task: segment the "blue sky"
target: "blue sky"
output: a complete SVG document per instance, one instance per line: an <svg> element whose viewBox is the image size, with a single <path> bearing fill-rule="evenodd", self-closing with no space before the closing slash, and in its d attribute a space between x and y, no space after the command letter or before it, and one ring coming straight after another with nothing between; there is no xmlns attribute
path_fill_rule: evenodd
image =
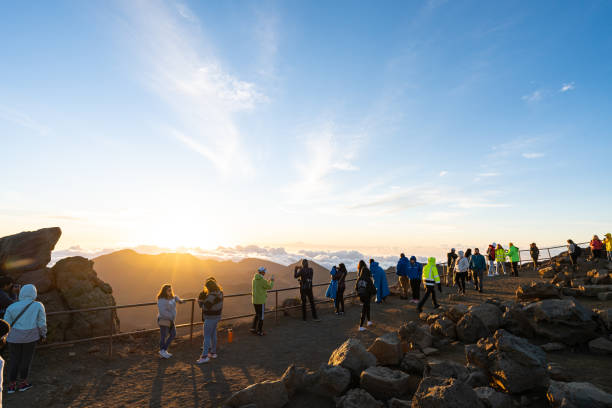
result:
<svg viewBox="0 0 612 408"><path fill-rule="evenodd" d="M0 235L58 224L65 231L58 248L78 247L86 249L152 245L168 248L249 245L325 250L356 249L372 254L408 253L441 255L448 246L483 246L490 241L555 244L571 237L580 241L612 230L610 172L612 141L612 3L605 1L571 2L341 2L153 2L75 2L3 3L0 7L0 130L2 145L0 204Z"/></svg>

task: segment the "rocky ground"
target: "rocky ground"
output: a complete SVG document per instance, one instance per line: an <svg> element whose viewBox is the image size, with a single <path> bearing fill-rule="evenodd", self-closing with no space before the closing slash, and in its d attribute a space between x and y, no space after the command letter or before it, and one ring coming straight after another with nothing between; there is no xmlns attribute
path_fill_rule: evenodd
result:
<svg viewBox="0 0 612 408"><path fill-rule="evenodd" d="M357 326L360 309L359 305L347 305L347 314L340 318L333 315L329 306L321 309L322 322L303 322L294 316L281 317L276 325L271 315L266 322L267 335L262 338L250 335L244 322L234 324L234 342L228 345L225 331L220 332L219 359L200 367L194 363L200 351L201 335L196 336L192 345L184 336L171 348L175 356L167 361L157 358L156 336L146 336L115 342L115 355L108 357L106 343L76 345L71 347L39 350L33 364L31 380L35 385L30 391L5 396L5 406L96 407L148 406L153 407L219 407L235 392L255 383L278 379L292 363L321 377L344 378L341 371L316 371L347 338L353 338L368 347L380 336L398 331L404 322L420 322L414 306L392 295L386 305L373 305L374 326L368 331L358 333ZM542 358L560 366L553 369L575 381L588 382L607 392L612 392L609 369L612 365L611 354L593 354L586 343L551 348L543 356L530 350L536 361L533 368L539 367L537 361ZM517 287L522 283L526 289L532 280L542 281L535 271L523 271L520 278L500 277L486 280L484 294L469 290L466 296L449 295L452 289L446 287L441 303L447 311L454 305L481 305L489 298L495 298L499 302L514 301ZM466 348L464 342L441 336L430 345L437 349L425 361L440 360L466 364ZM333 399L304 391L297 387L287 407L313 406L326 407L335 406ZM610 309L612 301L588 297L578 299L585 308ZM541 399L525 397L524 406L544 406ZM347 407L362 396L353 390L343 403ZM551 343L548 339L537 336L529 340L535 344ZM455 390L460 384L437 385L443 390ZM450 330L439 317L429 322L441 321L439 331ZM386 373L370 372L370 383ZM496 339L491 338L490 343L481 345L494 351ZM455 337L460 325L458 320L455 324ZM333 389L318 394L328 395ZM424 312L434 312L427 306ZM462 306L457 307L465 314Z"/></svg>

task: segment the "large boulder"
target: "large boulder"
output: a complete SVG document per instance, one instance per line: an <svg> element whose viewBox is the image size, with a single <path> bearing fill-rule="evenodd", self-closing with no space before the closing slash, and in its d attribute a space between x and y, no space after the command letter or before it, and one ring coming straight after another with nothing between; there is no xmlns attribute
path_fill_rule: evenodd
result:
<svg viewBox="0 0 612 408"><path fill-rule="evenodd" d="M481 387L473 388L480 400L486 408L512 408L512 398L508 395L504 393L497 391L490 387Z"/></svg>
<svg viewBox="0 0 612 408"><path fill-rule="evenodd" d="M588 343L589 349L591 352L599 354L612 354L612 342L604 337L600 337L592 340Z"/></svg>
<svg viewBox="0 0 612 408"><path fill-rule="evenodd" d="M47 339L49 343L60 342L65 340L65 333L71 325L72 321L72 314L61 314L57 315L47 315ZM53 290L39 295L37 298L44 306L47 313L55 311L63 311L68 309L68 307L57 290Z"/></svg>
<svg viewBox="0 0 612 408"><path fill-rule="evenodd" d="M482 303L482 304L470 307L469 312L473 315L477 316L485 325L492 333L499 329L502 323L502 312L500 308L490 303Z"/></svg>
<svg viewBox="0 0 612 408"><path fill-rule="evenodd" d="M461 304L455 304L450 307L446 312L446 316L450 318L453 322L457 323L468 311L468 306L464 304L460 303Z"/></svg>
<svg viewBox="0 0 612 408"><path fill-rule="evenodd" d="M423 376L424 369L426 361L426 357L423 353L416 351L412 350L405 353L400 364L400 369L405 372L409 374L419 376Z"/></svg>
<svg viewBox="0 0 612 408"><path fill-rule="evenodd" d="M351 372L347 369L341 366L330 366L323 363L318 370L311 374L307 374L305 378L305 382L307 385L307 391L308 391L314 394L326 397L336 397L341 395L349 386L351 382Z"/></svg>
<svg viewBox="0 0 612 408"><path fill-rule="evenodd" d="M606 393L590 383L568 382L570 383L563 382L551 381L546 396L552 408L608 408L612 407L612 394Z"/></svg>
<svg viewBox="0 0 612 408"><path fill-rule="evenodd" d="M39 294L45 293L53 289L54 285L54 277L51 269L47 268L42 268L36 270L24 272L17 278L16 283L22 285L29 284L33 284L36 288Z"/></svg>
<svg viewBox="0 0 612 408"><path fill-rule="evenodd" d="M490 332L489 330L482 320L477 316L470 312L465 314L459 321L456 326L457 338L461 341L468 344L475 343L480 339L489 336Z"/></svg>
<svg viewBox="0 0 612 408"><path fill-rule="evenodd" d="M225 406L232 408L239 408L251 404L258 407L281 408L289 402L288 392L282 380L275 381L265 381L251 385L235 393L226 400Z"/></svg>
<svg viewBox="0 0 612 408"><path fill-rule="evenodd" d="M538 269L538 272L540 276L544 279L548 279L552 278L556 275L557 271L551 266L546 266Z"/></svg>
<svg viewBox="0 0 612 408"><path fill-rule="evenodd" d="M332 366L341 366L349 370L354 378L359 378L363 370L376 365L376 358L372 353L368 352L359 340L352 338L347 340L335 350L333 352L329 359L328 364Z"/></svg>
<svg viewBox="0 0 612 408"><path fill-rule="evenodd" d="M297 365L293 364L287 368L283 374L280 379L283 383L287 389L288 397L290 398L296 393L301 390L305 387L305 382L307 371L305 368L296 366Z"/></svg>
<svg viewBox="0 0 612 408"><path fill-rule="evenodd" d="M529 304L523 310L533 329L536 334L554 342L559 342L570 345L584 343L596 337L597 322L595 320L595 315L591 310L584 307L572 297L567 299L549 299Z"/></svg>
<svg viewBox="0 0 612 408"><path fill-rule="evenodd" d="M484 408L484 406L473 389L466 384L454 378L424 377L413 397L412 404L412 408Z"/></svg>
<svg viewBox="0 0 612 408"><path fill-rule="evenodd" d="M24 232L0 238L0 273L8 274L16 279L22 272L35 270L44 268L51 261L51 252L54 248L61 235L61 230L58 226L51 228L46 228L35 231Z"/></svg>
<svg viewBox="0 0 612 408"><path fill-rule="evenodd" d="M399 365L402 357L400 340L397 332L390 332L380 337L376 338L373 344L368 349L376 358L379 365Z"/></svg>
<svg viewBox="0 0 612 408"><path fill-rule="evenodd" d="M540 300L552 298L559 298L561 297L559 289L553 285L549 283L538 281L532 281L532 282L524 284L519 285L516 292L516 299L520 301L527 301Z"/></svg>
<svg viewBox="0 0 612 408"><path fill-rule="evenodd" d="M456 326L454 322L450 318L446 317L441 317L434 322L430 327L430 331L432 335L440 337L446 337L450 339L454 339L457 337L456 330Z"/></svg>
<svg viewBox="0 0 612 408"><path fill-rule="evenodd" d="M348 391L345 395L341 397L336 400L336 408L384 408L384 404L376 399L366 391L359 388L355 388Z"/></svg>
<svg viewBox="0 0 612 408"><path fill-rule="evenodd" d="M395 397L400 397L405 394L414 392L417 384L411 380L410 376L402 371L389 369L391 368L377 366L379 367L371 367L365 370L361 373L360 386L376 398L384 400ZM413 387L409 386L413 383Z"/></svg>
<svg viewBox="0 0 612 408"><path fill-rule="evenodd" d="M507 309L502 316L502 326L503 328L520 337L530 338L534 337L535 333L531 323L529 315L525 312L523 307L518 304L514 304L507 308Z"/></svg>
<svg viewBox="0 0 612 408"><path fill-rule="evenodd" d="M432 360L427 362L423 374L424 377L454 378L464 382L468 379L469 373L468 369L462 364L448 360Z"/></svg>
<svg viewBox="0 0 612 408"><path fill-rule="evenodd" d="M422 350L431 347L433 343L433 339L428 326L420 324L414 321L410 321L402 325L399 330L399 335L402 340L412 344Z"/></svg>
<svg viewBox="0 0 612 408"><path fill-rule="evenodd" d="M61 296L70 310L83 309L115 305L111 287L99 279L93 267L93 262L82 257L69 257L58 261L51 270L55 277L56 285ZM65 333L66 340L70 340L88 337L93 337L108 334L112 324L114 332L119 330L119 321L115 310L103 310L105 311L77 313L72 315L72 322L70 327Z"/></svg>

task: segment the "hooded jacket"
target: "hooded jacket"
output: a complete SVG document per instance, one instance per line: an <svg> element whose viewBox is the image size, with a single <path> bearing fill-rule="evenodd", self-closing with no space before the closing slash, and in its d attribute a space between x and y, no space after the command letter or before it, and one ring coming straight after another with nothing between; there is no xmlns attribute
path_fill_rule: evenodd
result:
<svg viewBox="0 0 612 408"><path fill-rule="evenodd" d="M272 289L274 282L271 280L266 280L260 273L256 273L252 281L252 304L265 304L267 297L267 290Z"/></svg>
<svg viewBox="0 0 612 408"><path fill-rule="evenodd" d="M471 269L475 271L483 271L487 269L486 264L486 262L484 256L480 254L475 254L471 256L470 265L470 269Z"/></svg>
<svg viewBox="0 0 612 408"><path fill-rule="evenodd" d="M495 257L496 262L505 262L506 251L502 248L501 247L495 250L496 258Z"/></svg>
<svg viewBox="0 0 612 408"><path fill-rule="evenodd" d="M425 282L425 286L435 286L435 284L440 284L440 280L436 265L436 259L433 257L429 257L427 265L423 266L423 271L422 278Z"/></svg>
<svg viewBox="0 0 612 408"><path fill-rule="evenodd" d="M397 276L401 276L405 277L409 275L408 274L407 266L409 262L408 258L404 257L400 257L400 258L397 264L396 273Z"/></svg>
<svg viewBox="0 0 612 408"><path fill-rule="evenodd" d="M455 271L460 273L467 272L469 268L469 261L467 257L465 257L463 251L459 251L459 258L455 266Z"/></svg>
<svg viewBox="0 0 612 408"><path fill-rule="evenodd" d="M338 287L338 280L336 279L336 275L340 273L337 267L333 266L330 271L331 279L330 283L326 291L325 297L332 299L336 299L337 295Z"/></svg>
<svg viewBox="0 0 612 408"><path fill-rule="evenodd" d="M520 261L519 250L516 246L513 245L509 247L508 251L506 251L506 255L510 258L511 262L518 262Z"/></svg>
<svg viewBox="0 0 612 408"><path fill-rule="evenodd" d="M605 247L607 252L612 252L612 235L611 233L607 233L604 240Z"/></svg>
<svg viewBox="0 0 612 408"><path fill-rule="evenodd" d="M411 255L410 262L408 262L407 270L408 276L411 279L416 279L420 281L423 270L423 265L420 263L416 261L416 257Z"/></svg>
<svg viewBox="0 0 612 408"><path fill-rule="evenodd" d="M45 309L43 304L35 300L37 296L37 291L34 285L28 284L21 288L19 296L19 300L9 306L6 311L4 318L11 327L11 330L8 335L7 342L12 343L29 343L37 341L42 337L45 338L47 334L46 315ZM27 306L28 308L15 323L15 320L18 316Z"/></svg>
<svg viewBox="0 0 612 408"><path fill-rule="evenodd" d="M218 318L221 316L223 307L223 291L208 291L206 292L202 291L198 297L198 303L202 310L202 318L203 322L206 318Z"/></svg>
<svg viewBox="0 0 612 408"><path fill-rule="evenodd" d="M601 250L603 247L601 240L597 239L593 239L590 241L590 245L591 249L596 250Z"/></svg>
<svg viewBox="0 0 612 408"><path fill-rule="evenodd" d="M539 248L537 246L534 246L530 247L530 256L533 258L537 259L539 256Z"/></svg>
<svg viewBox="0 0 612 408"><path fill-rule="evenodd" d="M496 251L495 247L492 246L494 245L489 245L487 251L488 259L491 261L495 261L496 255Z"/></svg>
<svg viewBox="0 0 612 408"><path fill-rule="evenodd" d="M158 321L161 319L169 320L174 322L176 318L176 304L184 302L177 296L173 296L175 297L169 299L165 298L159 298L157 302L158 308Z"/></svg>
<svg viewBox="0 0 612 408"><path fill-rule="evenodd" d="M390 290L388 285L387 278L385 271L380 267L378 262L370 262L370 269L375 286L377 290L376 297L376 302L380 302L390 294Z"/></svg>

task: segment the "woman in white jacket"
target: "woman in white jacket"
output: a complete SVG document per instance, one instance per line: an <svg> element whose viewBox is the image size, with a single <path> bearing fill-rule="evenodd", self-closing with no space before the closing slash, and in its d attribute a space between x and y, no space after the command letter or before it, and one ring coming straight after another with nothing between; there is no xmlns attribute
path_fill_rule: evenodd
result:
<svg viewBox="0 0 612 408"><path fill-rule="evenodd" d="M41 339L45 342L47 333L46 316L44 305L36 300L37 294L36 287L30 283L22 287L19 294L19 300L8 307L5 313L4 320L12 327L6 339L9 347L9 365L8 373L9 379L8 394L17 391L25 391L32 387L27 379L36 343ZM22 381L17 384L18 378Z"/></svg>
<svg viewBox="0 0 612 408"><path fill-rule="evenodd" d="M469 268L469 262L468 258L464 256L463 250L458 252L459 257L455 265L455 275L456 283L459 288L459 292L465 294L465 284Z"/></svg>
<svg viewBox="0 0 612 408"><path fill-rule="evenodd" d="M174 295L171 285L165 283L162 287L158 295L158 315L157 320L160 327L160 346L159 355L164 358L169 358L173 355L167 351L172 341L176 336L175 319L176 321L176 303L185 303L179 297Z"/></svg>

